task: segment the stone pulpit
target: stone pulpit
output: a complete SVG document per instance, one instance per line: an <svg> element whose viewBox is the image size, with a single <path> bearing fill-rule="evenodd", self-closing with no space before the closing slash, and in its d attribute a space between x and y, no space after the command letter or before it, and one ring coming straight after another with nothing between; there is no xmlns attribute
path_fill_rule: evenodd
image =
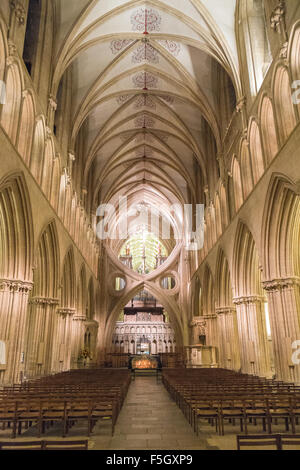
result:
<svg viewBox="0 0 300 470"><path fill-rule="evenodd" d="M217 348L213 346L206 346L197 344L199 345L186 346L186 368L218 368Z"/></svg>

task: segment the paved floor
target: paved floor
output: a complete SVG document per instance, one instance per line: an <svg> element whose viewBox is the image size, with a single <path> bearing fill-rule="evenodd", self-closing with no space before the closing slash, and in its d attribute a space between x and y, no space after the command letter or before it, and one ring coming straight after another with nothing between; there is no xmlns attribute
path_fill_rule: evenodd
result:
<svg viewBox="0 0 300 470"><path fill-rule="evenodd" d="M131 449L188 450L196 449L201 450L207 449L208 445L205 439L201 438L197 438L181 412L165 390L162 384L157 384L155 377L137 377L131 385L117 424L114 437L106 441L106 449L123 450ZM91 439L94 444L95 449L103 448L104 439L96 435L97 431L95 428L95 436Z"/></svg>

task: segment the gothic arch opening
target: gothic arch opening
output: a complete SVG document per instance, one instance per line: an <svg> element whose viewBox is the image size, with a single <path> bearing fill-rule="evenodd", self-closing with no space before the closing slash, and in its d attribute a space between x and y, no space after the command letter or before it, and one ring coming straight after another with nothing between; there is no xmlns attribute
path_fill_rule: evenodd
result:
<svg viewBox="0 0 300 470"><path fill-rule="evenodd" d="M121 312L115 327L112 338L112 352L117 353L144 355L170 353L176 353L176 339L174 330L168 314L164 308L155 297L146 290L142 290L130 300Z"/></svg>
<svg viewBox="0 0 300 470"><path fill-rule="evenodd" d="M53 344L56 321L56 309L59 302L58 295L59 273L59 252L56 227L55 223L51 222L45 229L40 238L35 258L34 283L34 287L30 301L28 314L27 335L28 349L26 355L26 376L29 377L38 374L45 374L51 372L53 364Z"/></svg>
<svg viewBox="0 0 300 470"><path fill-rule="evenodd" d="M264 0L240 0L239 5L238 23L239 25L239 36L247 52L245 55L247 63L250 91L252 96L256 96L260 89L266 74L272 61L272 55L269 41Z"/></svg>
<svg viewBox="0 0 300 470"><path fill-rule="evenodd" d="M33 70L35 63L36 56L38 43L37 38L39 38L40 27L41 13L41 0L29 0L27 19L25 38L24 44L23 55L23 59L26 67L28 71L29 75L33 76Z"/></svg>
<svg viewBox="0 0 300 470"><path fill-rule="evenodd" d="M244 224L240 222L237 230L233 260L234 272L235 297L234 302L236 306L239 337L239 346L241 358L241 365L243 372L265 376L271 376L271 359L273 355L272 344L270 334L267 330L267 326L269 321L266 295L263 289L261 275L261 266L255 242L249 230Z"/></svg>

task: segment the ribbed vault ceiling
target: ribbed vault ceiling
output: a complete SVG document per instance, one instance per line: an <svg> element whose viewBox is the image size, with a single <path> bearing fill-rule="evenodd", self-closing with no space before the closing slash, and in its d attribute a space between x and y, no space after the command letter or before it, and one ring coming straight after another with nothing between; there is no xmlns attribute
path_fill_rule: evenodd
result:
<svg viewBox="0 0 300 470"><path fill-rule="evenodd" d="M83 187L89 187L92 179L93 198L97 199L100 190L102 202L114 201L120 195L137 196L141 202L146 193L170 203L177 201L186 202L195 190L194 166L197 161L205 180L207 168L204 142L208 124L215 139L217 151L220 150L221 140L218 104L216 99L214 73L217 63L225 69L231 79L238 97L240 93L238 64L234 28L235 0L160 0L146 1L104 0L56 0L56 65L53 92L56 96L61 79L66 71L72 75L72 146L75 150L77 136L84 133L84 144Z"/></svg>

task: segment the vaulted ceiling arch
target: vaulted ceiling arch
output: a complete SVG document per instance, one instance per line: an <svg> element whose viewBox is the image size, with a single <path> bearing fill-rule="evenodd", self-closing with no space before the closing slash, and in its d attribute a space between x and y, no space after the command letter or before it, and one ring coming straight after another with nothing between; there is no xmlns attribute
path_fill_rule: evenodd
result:
<svg viewBox="0 0 300 470"><path fill-rule="evenodd" d="M70 106L70 137L67 148L76 159L71 168L75 175L77 189L82 192L85 205L94 211L98 204L104 202L115 204L120 196L144 195L149 191L152 195L158 205L161 197L171 203L205 202L205 187L216 185L219 173L217 156L222 153L224 125L221 107L226 103L226 118L231 115L241 94L235 33L235 14L236 0L227 0L226 10L219 8L218 0L77 0L55 0L56 18L55 66L51 90L54 98L63 85L64 74L73 85L67 89Z"/></svg>

